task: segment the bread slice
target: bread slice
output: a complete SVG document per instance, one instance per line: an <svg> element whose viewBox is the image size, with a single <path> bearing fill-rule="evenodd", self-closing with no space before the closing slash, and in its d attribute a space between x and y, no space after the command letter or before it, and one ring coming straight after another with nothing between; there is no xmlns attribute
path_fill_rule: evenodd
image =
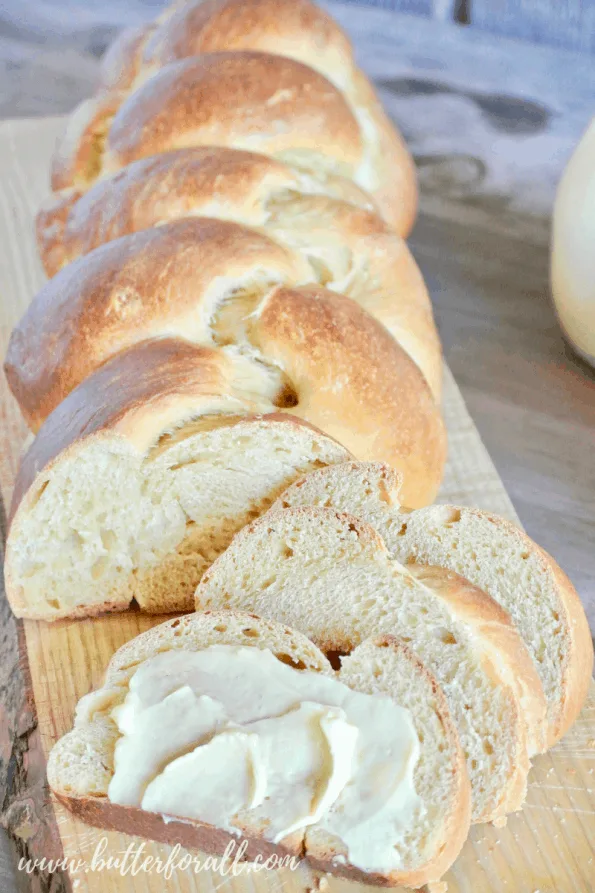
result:
<svg viewBox="0 0 595 893"><path fill-rule="evenodd" d="M77 705L73 730L60 739L51 752L48 762L48 782L58 795L82 798L106 797L108 784L113 774L113 745L118 735L116 726L109 716L110 711L125 698L129 681L140 664L161 651L179 650L198 651L215 644L251 646L269 649L282 661L298 668L327 673L333 672L327 658L304 635L278 624L239 612L206 612L168 620L137 636L117 650L110 660L101 689L84 696ZM106 760L99 757L101 752L106 753Z"/></svg>
<svg viewBox="0 0 595 893"><path fill-rule="evenodd" d="M520 529L505 519L477 509L452 505L432 506L422 510L409 511L399 506L399 478L388 466L375 463L347 463L332 474L315 474L291 487L277 503L277 507L303 505L330 505L341 510L348 510L372 524L381 534L390 552L403 564L416 563L438 566L457 572L486 592L508 612L531 654L548 703L548 741L551 746L565 733L576 718L586 697L593 667L593 647L587 620L574 586L551 556L538 546Z"/></svg>
<svg viewBox="0 0 595 893"><path fill-rule="evenodd" d="M126 609L134 599L145 612L164 613L191 608L199 577L243 525L267 509L275 498L300 474L350 456L340 444L311 426L274 409L275 384L266 399L266 373L259 379L257 366L240 356L167 339L148 343L113 359L82 384L50 416L22 462L15 489L5 564L7 596L17 616L49 620Z"/></svg>
<svg viewBox="0 0 595 893"><path fill-rule="evenodd" d="M325 508L304 507L271 512L242 530L204 576L196 592L197 610L226 608L251 611L301 630L325 652L348 653L366 638L384 634L396 635L409 642L445 692L466 756L473 797L473 820L492 820L520 807L525 797L529 758L529 740L543 721L544 706L539 691L522 703L515 675L524 675L523 650L506 614L481 592L455 574L440 571L408 570L391 558L379 534L368 524L353 516Z"/></svg>
<svg viewBox="0 0 595 893"><path fill-rule="evenodd" d="M230 611L190 615L165 622L129 642L110 659L103 687L80 700L72 729L52 749L48 763L48 780L56 798L79 818L97 826L220 855L230 841L239 839L222 830L194 820L169 818L138 808L113 804L108 797L108 787L114 772L114 752L119 733L110 711L125 699L132 676L142 663L160 653L173 650L198 651L214 645L250 646L271 651L279 660L297 669L335 675L326 658L306 637L284 626L247 614ZM315 825L274 845L265 839L246 811L242 817L242 837L249 844L244 856L246 862L275 853L308 857L317 868L369 883L396 885L404 883L417 886L439 878L456 857L466 837L469 825L469 787L460 746L443 694L431 674L407 646L390 637L367 642L353 652L336 678L355 691L392 697L410 712L420 743L420 755L414 771L414 786L426 809L409 828L401 851L402 868L387 875L369 875L349 865L340 841Z"/></svg>

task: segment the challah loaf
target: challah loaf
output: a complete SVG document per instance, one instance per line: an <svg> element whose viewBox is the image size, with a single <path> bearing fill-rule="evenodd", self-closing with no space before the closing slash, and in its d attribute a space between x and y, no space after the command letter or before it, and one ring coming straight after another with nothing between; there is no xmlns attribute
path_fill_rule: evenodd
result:
<svg viewBox="0 0 595 893"><path fill-rule="evenodd" d="M434 678L407 646L390 636L367 641L354 650L336 675L323 655L305 637L288 628L252 615L229 612L191 615L166 622L126 644L111 659L103 686L79 701L73 730L57 742L48 761L48 780L57 798L76 815L91 824L221 855L230 841L249 843L244 857L248 862L275 853L305 856L316 868L368 883L417 886L439 879L456 858L469 828L469 788L462 753L445 700ZM241 776L242 762L224 762L223 747L243 744L243 739L253 739L251 760L258 761L260 785L237 803L231 795ZM305 748L281 746L269 753L265 736L283 735L283 726L302 737L307 730L299 716L317 711L326 721ZM284 814L307 798L309 787L321 784L332 769L335 789L327 785L325 808L318 807L317 786L306 807L311 814L295 823L292 832L277 839L274 832ZM307 774L323 730L331 746L318 776ZM209 712L231 712L242 731L211 725L207 740ZM182 699L189 705L182 721L163 725L163 714ZM188 783L194 765L208 761L212 772L196 787ZM220 823L207 820L225 804L235 804ZM145 731L161 717L163 730L158 739ZM181 757L167 735L185 739ZM132 772L124 779L125 759L135 756ZM184 774L183 796L176 794L176 777ZM218 810L209 809L208 794L212 789ZM292 780L279 787L275 782L289 773ZM174 805L174 811L163 815L162 804ZM300 706L302 688L311 694ZM234 665L246 670L234 678ZM266 671L267 686L257 684ZM365 726L364 719L372 715L375 721Z"/></svg>
<svg viewBox="0 0 595 893"><path fill-rule="evenodd" d="M375 197L383 215L398 232L406 235L413 224L416 206L415 172L409 153L384 112L369 82L355 65L348 39L327 15L307 0L224 0L203 3L197 0L167 9L154 26L123 36L106 58L103 91L74 111L54 160L51 185L55 191L70 186L88 187L98 176L112 172L141 157L193 145L219 145L252 150L293 161L308 170L332 170L347 175Z"/></svg>
<svg viewBox="0 0 595 893"><path fill-rule="evenodd" d="M551 746L567 731L578 715L587 694L593 667L593 648L587 620L574 587L552 558L521 530L504 519L479 510L460 506L438 505L415 511L404 509L399 504L399 479L392 469L380 464L355 462L337 466L336 473L313 473L290 487L272 509L293 506L330 506L341 511L348 511L370 523L382 536L390 553L405 564L418 563L445 568L458 573L486 592L510 614L532 657L543 686L548 705L548 742Z"/></svg>
<svg viewBox="0 0 595 893"><path fill-rule="evenodd" d="M332 439L288 414L275 414L279 383L265 368L232 351L194 347L176 339L150 341L118 356L84 381L50 416L24 458L16 482L5 562L6 592L17 616L47 619L90 615L109 610L123 610L135 599L143 610L163 613L191 608L194 589L203 571L242 525L263 511L298 475L331 462L344 461L350 454Z"/></svg>
<svg viewBox="0 0 595 893"><path fill-rule="evenodd" d="M325 652L348 653L364 639L379 634L395 634L408 642L443 688L465 752L472 791L472 814L475 821L493 820L519 808L525 798L530 749L542 739L545 705L539 682L526 652L507 615L495 602L457 575L433 569L407 570L390 557L377 531L361 520L329 509L308 507L273 511L244 528L202 578L196 592L196 610L215 609L252 610L261 616L288 624L305 633Z"/></svg>
<svg viewBox="0 0 595 893"><path fill-rule="evenodd" d="M384 326L351 299L320 287L285 288L275 284L312 281L312 267L299 253L269 239L264 233L227 222L207 219L186 219L124 237L97 249L66 268L43 288L11 338L5 366L9 383L32 427L37 427L71 390L111 357L133 345L158 336L174 336L244 355L244 364L264 376L265 388L275 378L288 412L314 424L345 445L356 457L386 460L404 472L404 492L412 505L422 505L436 497L445 459L445 433L439 410L419 369ZM355 291L361 303L390 324L398 317L383 294L361 287Z"/></svg>

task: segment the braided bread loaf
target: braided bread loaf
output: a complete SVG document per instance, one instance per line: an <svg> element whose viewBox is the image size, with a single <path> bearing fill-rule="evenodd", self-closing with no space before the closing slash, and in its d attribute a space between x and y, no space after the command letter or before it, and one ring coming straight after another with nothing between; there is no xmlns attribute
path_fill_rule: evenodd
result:
<svg viewBox="0 0 595 893"><path fill-rule="evenodd" d="M416 188L413 164L407 150L385 114L368 80L355 64L348 39L336 23L308 0L194 0L173 5L152 25L122 36L105 60L102 90L73 114L52 168L53 190L74 186L88 187L98 176L115 171L142 157L187 146L214 145L248 149L294 162L307 170L341 172L374 195L384 217L402 234L408 234L416 213Z"/></svg>
<svg viewBox="0 0 595 893"><path fill-rule="evenodd" d="M10 385L31 428L39 433L19 473L7 557L8 596L19 615L52 618L124 607L134 598L147 610L174 610L189 606L197 579L243 523L266 509L279 492L320 457L322 465L355 457L386 462L402 473L404 499L414 508L434 500L445 462L445 432L437 402L441 384L441 350L424 281L387 208L402 212L406 203L391 192L400 182L386 166L404 171L399 154L377 136L388 123L353 62L345 36L306 0L298 3L220 0L171 9L133 40L125 36L107 60L109 86L72 117L54 167L53 186L62 188L39 212L37 224L41 254L50 279L11 335L5 367ZM204 474L212 491L226 486L225 470L212 454L215 441L226 456L246 447L261 485L245 488L239 501L215 508L216 533L210 508L188 510L170 473L156 486L155 449L174 429L186 444L184 464L188 488L198 494ZM283 473L269 473L265 438L236 431L238 417L274 414L276 430L292 457ZM171 533L157 549L140 506L149 491L154 504L174 504L173 514L185 513L192 534ZM118 484L105 507L106 476L133 480L132 466L143 480L135 497ZM105 476L90 483L87 503L76 494L94 462ZM314 446L309 427L298 460L295 419L317 428ZM342 85L342 91L301 60L302 56ZM237 456L234 474L247 474L246 457ZM127 511L138 497L138 517L132 525ZM113 541L129 525L128 537L120 550ZM132 448L133 458L126 471L120 459ZM207 48L218 52L170 61ZM288 56L265 54L273 45Z"/></svg>

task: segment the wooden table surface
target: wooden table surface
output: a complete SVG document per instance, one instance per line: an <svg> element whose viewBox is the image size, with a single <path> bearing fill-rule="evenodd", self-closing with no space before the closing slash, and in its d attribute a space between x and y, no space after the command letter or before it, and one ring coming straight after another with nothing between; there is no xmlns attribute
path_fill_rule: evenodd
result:
<svg viewBox="0 0 595 893"><path fill-rule="evenodd" d="M389 113L398 121L417 159L422 193L420 218L411 242L430 287L448 361L488 449L529 534L552 553L576 583L595 629L595 518L595 372L576 358L564 343L549 300L548 275L549 217L559 173L595 109L595 65L588 56L491 37L446 24L369 8L333 5L332 11L353 36L361 62L378 83ZM58 48L36 46L28 31L12 30L0 37L0 117L63 113L91 90L97 64L81 29ZM12 732L16 723L25 738L32 720L26 704L15 702L14 680L19 673L14 630L3 612L0 677L6 728L0 724L0 757L5 767L14 763ZM0 891L12 891L11 870L0 836ZM40 890L50 890L51 878L46 877ZM6 779L0 777L0 796L6 791ZM139 3L129 3L139 21ZM148 18L154 10L149 3L143 8ZM126 8L126 0L120 0L118 15Z"/></svg>

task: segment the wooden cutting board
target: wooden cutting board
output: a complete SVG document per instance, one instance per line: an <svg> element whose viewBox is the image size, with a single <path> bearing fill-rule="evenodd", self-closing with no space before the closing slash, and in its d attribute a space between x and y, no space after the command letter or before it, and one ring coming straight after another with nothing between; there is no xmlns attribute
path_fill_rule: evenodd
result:
<svg viewBox="0 0 595 893"><path fill-rule="evenodd" d="M536 759L530 778L529 795L523 811L509 818L507 827L497 829L490 825L476 826L455 865L446 877L449 893L583 893L595 889L595 692L592 688L590 698L572 732L552 752ZM75 704L82 695L99 685L109 658L120 645L160 620L131 613L93 620L46 625L30 621L20 624L43 754L71 727ZM46 193L48 160L61 125L60 118L0 124L0 238L0 352L3 356L10 331L43 281L33 237L33 214ZM224 893L297 893L317 887L317 881L306 866L293 871L266 872L234 878L211 872L177 872L168 880L156 872L123 876L118 870L78 871L72 875L72 889L86 893L193 893L220 890ZM441 499L481 507L517 520L512 505L471 420L455 382L446 369L444 409L449 435L450 454ZM135 839L85 826L56 804L55 819L65 857L90 861L99 843L105 838L103 858L120 855ZM0 489L7 509L26 430L3 377L0 383ZM358 886L328 878L328 893L356 893ZM143 852L166 861L170 848L148 842Z"/></svg>

